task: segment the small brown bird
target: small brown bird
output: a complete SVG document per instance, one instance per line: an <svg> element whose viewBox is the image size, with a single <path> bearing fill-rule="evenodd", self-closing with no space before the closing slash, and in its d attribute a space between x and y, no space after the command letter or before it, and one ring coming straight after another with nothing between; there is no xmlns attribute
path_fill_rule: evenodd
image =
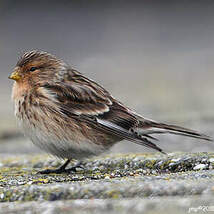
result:
<svg viewBox="0 0 214 214"><path fill-rule="evenodd" d="M59 169L42 171L41 173L49 173L53 172L58 173L70 171L66 168L71 159L81 159L100 154L106 151L114 144L125 139L144 146L152 148L161 152L163 150L156 145L150 140L157 140L151 135L166 133L182 135L211 141L211 138L205 135L189 129L173 125L157 122L143 117L125 106L117 100L107 91L95 82L87 78L83 75L61 60L48 53L40 51L31 51L24 54L18 61L13 72L9 78L15 80L12 92L12 98L15 104L15 114L26 136L30 138L35 145L56 156L67 160Z"/></svg>

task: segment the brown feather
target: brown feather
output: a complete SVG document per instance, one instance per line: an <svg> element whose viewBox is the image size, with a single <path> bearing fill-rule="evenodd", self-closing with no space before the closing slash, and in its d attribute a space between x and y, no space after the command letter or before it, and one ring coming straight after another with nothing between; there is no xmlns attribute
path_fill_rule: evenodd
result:
<svg viewBox="0 0 214 214"><path fill-rule="evenodd" d="M208 136L186 128L157 122L145 119L112 97L110 93L94 81L87 78L77 71L62 61L47 53L38 51L34 51L24 54L19 60L15 69L19 74L21 78L14 84L13 93L13 99L15 102L17 118L23 123L23 127L29 129L25 131L35 143L49 152L60 157L67 158L75 157L80 158L102 153L116 143L124 139L129 140L133 142L156 150L162 152L162 149L149 140L158 140L151 135L153 134L160 134L164 133L177 134L198 138L206 140L212 140ZM36 68L32 73L31 70L32 67Z"/></svg>

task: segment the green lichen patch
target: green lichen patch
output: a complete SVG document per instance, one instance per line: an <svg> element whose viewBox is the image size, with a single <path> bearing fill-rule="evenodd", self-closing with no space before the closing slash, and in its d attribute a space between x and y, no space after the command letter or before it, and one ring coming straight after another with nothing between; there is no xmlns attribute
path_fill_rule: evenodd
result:
<svg viewBox="0 0 214 214"><path fill-rule="evenodd" d="M148 197L175 196L204 195L202 194L210 195L210 197L214 197L214 170L209 170L211 171L195 172L167 174L155 176L148 176L128 177L111 179L107 179L92 181L81 181L66 183L61 183L43 184L33 183L35 184L0 189L0 202L25 201L35 201L40 200L55 201L59 200L82 199L106 199L110 198L115 199L123 198Z"/></svg>
<svg viewBox="0 0 214 214"><path fill-rule="evenodd" d="M120 154L98 157L81 162L81 168L77 168L77 172L44 175L37 172L46 168L55 168L60 166L63 162L45 155L38 155L32 156L24 155L16 157L4 157L0 158L0 202L12 201L53 200L88 198L110 198L147 197L165 195L182 195L201 194L206 191L212 194L214 189L214 172L213 168L214 162L214 153L173 153L166 155L158 154L136 154L120 155ZM78 163L74 160L69 167L75 166Z"/></svg>

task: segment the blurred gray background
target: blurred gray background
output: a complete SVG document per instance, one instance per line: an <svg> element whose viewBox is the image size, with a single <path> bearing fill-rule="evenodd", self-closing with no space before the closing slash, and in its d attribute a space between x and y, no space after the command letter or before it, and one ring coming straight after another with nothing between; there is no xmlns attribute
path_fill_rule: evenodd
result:
<svg viewBox="0 0 214 214"><path fill-rule="evenodd" d="M202 131L209 135L214 136L214 46L214 1L208 1L126 1L122 0L112 1L95 1L91 0L65 1L14 1L10 0L4 1L0 0L0 83L1 89L0 98L1 102L0 109L0 153L15 152L19 153L40 152L30 142L21 136L15 122L12 103L10 99L11 89L13 82L7 79L17 60L25 51L35 49L47 51L64 60L89 77L95 80L109 90L113 95L130 107L149 118L174 123ZM214 144L187 138L175 136L162 136L158 145L168 152L173 151L210 151L214 150ZM152 151L129 142L121 142L113 148L111 152L150 152Z"/></svg>

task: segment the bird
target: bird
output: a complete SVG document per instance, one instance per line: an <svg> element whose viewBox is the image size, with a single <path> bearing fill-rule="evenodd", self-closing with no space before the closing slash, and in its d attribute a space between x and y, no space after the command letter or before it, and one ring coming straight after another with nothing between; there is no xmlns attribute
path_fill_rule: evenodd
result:
<svg viewBox="0 0 214 214"><path fill-rule="evenodd" d="M66 160L64 164L56 169L47 169L39 172L43 174L68 172L74 168L66 169L72 159L80 160L99 155L109 150L115 144L125 139L131 142L165 153L159 146L154 143L158 139L152 134L170 134L181 135L211 141L211 137L196 131L178 126L155 121L144 117L127 107L115 98L105 89L100 85L87 77L62 60L51 54L43 51L33 50L25 53L20 57L9 78L14 80L12 91L12 98L14 105L15 115L26 137L30 138L33 143L41 149L61 159Z"/></svg>

